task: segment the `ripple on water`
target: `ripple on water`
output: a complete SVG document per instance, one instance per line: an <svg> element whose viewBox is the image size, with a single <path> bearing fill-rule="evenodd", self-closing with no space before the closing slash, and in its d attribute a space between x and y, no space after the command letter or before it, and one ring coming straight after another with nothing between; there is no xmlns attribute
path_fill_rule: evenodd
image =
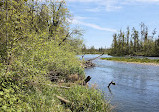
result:
<svg viewBox="0 0 159 112"><path fill-rule="evenodd" d="M100 89L106 93L110 98L111 99L111 103L116 106L116 111L119 112L159 112L159 66L145 65L143 64L125 63L111 61L96 59L98 60L93 61L96 65L96 67L88 69L85 70L86 74L86 75L90 75L92 78L90 82L91 83L96 83ZM112 80L117 83L114 87L113 85L109 88L111 88L111 94L107 87L107 86ZM96 55L86 55L87 59L98 56Z"/></svg>

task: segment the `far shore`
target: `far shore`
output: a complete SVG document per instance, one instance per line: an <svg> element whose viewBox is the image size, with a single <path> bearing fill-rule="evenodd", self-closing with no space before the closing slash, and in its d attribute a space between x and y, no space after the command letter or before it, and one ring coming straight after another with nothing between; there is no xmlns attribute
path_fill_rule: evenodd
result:
<svg viewBox="0 0 159 112"><path fill-rule="evenodd" d="M102 60L106 60L118 62L126 63L139 64L148 65L159 66L159 62L155 62L159 60L155 59L143 59L129 58L118 58L120 57L116 58L112 57L110 58L101 58ZM145 62L145 60L149 61L151 62Z"/></svg>
<svg viewBox="0 0 159 112"><path fill-rule="evenodd" d="M132 62L120 61L114 61L116 62L129 63L135 64L139 64L148 65L159 66L159 64L157 63L151 63L139 62ZM112 61L114 60L109 60Z"/></svg>

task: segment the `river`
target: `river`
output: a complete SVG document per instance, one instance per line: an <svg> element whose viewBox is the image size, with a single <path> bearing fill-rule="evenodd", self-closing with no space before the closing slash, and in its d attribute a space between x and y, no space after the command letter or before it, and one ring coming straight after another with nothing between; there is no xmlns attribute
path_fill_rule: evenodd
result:
<svg viewBox="0 0 159 112"><path fill-rule="evenodd" d="M110 102L115 108L114 110L118 112L159 112L159 66L145 65L141 64L127 63L111 61L105 60L97 59L93 61L96 65L97 66L93 68L85 69L86 76L87 75L88 77L88 75L92 77L91 82L90 80L89 85L96 84L98 88L102 90L110 101ZM95 57L99 55L85 55L84 59L86 60ZM113 80L116 84L117 85L112 85L110 86L110 90L107 88L108 84ZM104 55L101 57L109 57L108 55Z"/></svg>

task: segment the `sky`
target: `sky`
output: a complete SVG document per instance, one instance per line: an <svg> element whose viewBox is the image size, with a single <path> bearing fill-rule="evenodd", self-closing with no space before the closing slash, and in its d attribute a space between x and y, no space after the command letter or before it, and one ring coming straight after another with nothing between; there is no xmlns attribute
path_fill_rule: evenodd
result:
<svg viewBox="0 0 159 112"><path fill-rule="evenodd" d="M78 26L83 32L83 40L87 47L95 46L95 48L105 47L110 49L113 38L113 33L118 33L121 28L124 32L128 26L132 29L132 27L134 27L139 30L140 28L139 24L142 22L146 24L148 27L150 32L155 28L159 31L159 0L65 0L67 4L67 6L73 18L71 22L72 23L71 27L76 27ZM158 35L159 33L159 32L157 32Z"/></svg>

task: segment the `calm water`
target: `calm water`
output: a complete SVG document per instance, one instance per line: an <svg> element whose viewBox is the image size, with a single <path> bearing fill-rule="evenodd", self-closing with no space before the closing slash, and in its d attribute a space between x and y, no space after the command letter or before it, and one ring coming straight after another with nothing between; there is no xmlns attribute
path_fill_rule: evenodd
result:
<svg viewBox="0 0 159 112"><path fill-rule="evenodd" d="M159 66L146 65L138 64L131 64L119 62L110 61L97 59L97 60L93 61L96 65L96 67L88 69L85 70L86 74L86 75L90 75L92 78L90 82L90 84L94 84L96 83L98 87L99 88L107 95L111 102L111 104L115 106L115 110L118 112L159 112ZM110 87L111 91L108 90L107 86L112 80L117 84L115 85L111 85ZM85 55L85 60L98 56L99 55ZM109 57L108 55L104 55L103 57Z"/></svg>

